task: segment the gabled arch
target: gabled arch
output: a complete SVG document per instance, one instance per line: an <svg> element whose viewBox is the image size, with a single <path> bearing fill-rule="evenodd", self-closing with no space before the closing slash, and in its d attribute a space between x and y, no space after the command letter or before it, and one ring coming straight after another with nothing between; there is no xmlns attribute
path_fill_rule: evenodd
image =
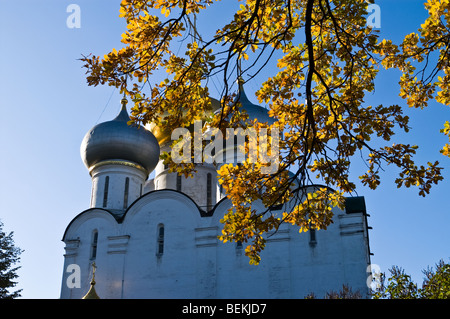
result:
<svg viewBox="0 0 450 319"><path fill-rule="evenodd" d="M110 211L106 209L100 208L90 208L78 214L75 218L74 217L66 228L61 241L65 241L70 232L75 232L83 223L89 219L96 218L101 218L108 222L112 227L113 229L117 228L118 224L118 220L117 220L115 215Z"/></svg>
<svg viewBox="0 0 450 319"><path fill-rule="evenodd" d="M151 205L151 202L160 200L165 199L175 200L182 203L186 206L190 208L186 211L193 212L198 215L192 217L202 217L206 214L195 202L191 197L181 192L175 190L169 189L163 189L159 190L155 190L145 194L133 202L125 212L123 216L120 221L122 223L126 223L128 219L132 218L133 215L137 214L141 211L143 207Z"/></svg>

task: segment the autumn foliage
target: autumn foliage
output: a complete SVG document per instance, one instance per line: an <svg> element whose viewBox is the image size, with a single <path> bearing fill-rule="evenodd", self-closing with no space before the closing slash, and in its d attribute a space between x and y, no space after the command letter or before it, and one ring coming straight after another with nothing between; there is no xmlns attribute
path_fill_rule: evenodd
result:
<svg viewBox="0 0 450 319"><path fill-rule="evenodd" d="M142 124L153 123L169 131L179 127L189 127L196 120L202 120L212 127L224 128L241 126L242 111L234 100L237 78L250 79L270 65L277 65L277 72L269 75L256 94L259 101L268 105L274 124L264 123L269 128L277 127L281 133L279 167L277 172L269 175L260 173L264 164L244 162L240 165L224 164L218 170L218 179L234 206L223 219L222 241L249 242L246 251L252 263L258 263L265 244L265 233L275 231L283 221L300 226L300 230L325 229L332 222L332 207L344 207L344 196L354 193L356 182L349 179L350 164L355 156L363 157L368 169L359 173L361 183L375 189L380 183L380 170L388 164L400 170L395 182L398 187L417 187L420 195L424 197L443 176L438 161L419 165L415 160L417 146L393 142L396 131L409 132L409 118L403 114L404 105L366 105L364 97L375 90L375 78L381 69L396 69L401 71L399 94L409 107L425 108L430 99L450 106L449 80L450 4L448 0L428 0L424 5L430 16L416 32L407 35L402 43L394 44L390 39L380 39L376 30L366 24L368 0L242 0L239 8L225 25L212 25L206 38L194 25L216 3L212 0L122 0L119 16L127 21L127 29L122 35L123 47L103 56L84 56L88 85L108 84L117 87L133 100L132 120ZM220 112L213 113L209 88L211 77L219 77L223 83ZM195 165L177 165L170 161L170 154L162 154L171 169L188 175ZM289 201L296 204L284 206L283 215L273 215L271 208ZM260 199L267 209L258 213L250 205ZM158 70L166 70L165 80L155 81ZM174 41L187 41L183 51L173 45ZM442 154L450 156L450 144L443 145ZM450 137L450 125L447 121L442 132ZM307 193L318 181L324 186ZM251 122L246 125L265 125Z"/></svg>

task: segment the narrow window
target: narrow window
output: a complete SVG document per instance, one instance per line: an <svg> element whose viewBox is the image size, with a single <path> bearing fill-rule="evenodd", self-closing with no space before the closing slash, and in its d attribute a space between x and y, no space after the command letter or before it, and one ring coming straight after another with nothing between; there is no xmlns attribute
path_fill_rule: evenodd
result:
<svg viewBox="0 0 450 319"><path fill-rule="evenodd" d="M92 206L93 201L94 191L94 185L92 185L91 194L91 200L90 205L92 208L93 204Z"/></svg>
<svg viewBox="0 0 450 319"><path fill-rule="evenodd" d="M316 234L315 229L310 229L310 241L312 242L316 242Z"/></svg>
<svg viewBox="0 0 450 319"><path fill-rule="evenodd" d="M142 196L143 185L141 183L140 186L140 196Z"/></svg>
<svg viewBox="0 0 450 319"><path fill-rule="evenodd" d="M162 255L164 251L164 226L163 224L159 224L157 230L157 253L156 253L158 257L162 256Z"/></svg>
<svg viewBox="0 0 450 319"><path fill-rule="evenodd" d="M181 192L181 187L182 179L181 181L182 176L181 175L177 175L176 190Z"/></svg>
<svg viewBox="0 0 450 319"><path fill-rule="evenodd" d="M91 245L91 254L90 259L92 260L96 259L97 250L98 236L98 231L96 230L94 230L92 234Z"/></svg>
<svg viewBox="0 0 450 319"><path fill-rule="evenodd" d="M207 199L207 210L210 210L212 205L212 178L211 173L208 173L207 176L207 191L206 195Z"/></svg>
<svg viewBox="0 0 450 319"><path fill-rule="evenodd" d="M309 240L310 245L314 245L313 246L317 244L316 237L316 229L310 228L309 230L310 238L310 242Z"/></svg>
<svg viewBox="0 0 450 319"><path fill-rule="evenodd" d="M222 184L219 184L219 196L218 200L222 199L224 196L223 192L224 192Z"/></svg>
<svg viewBox="0 0 450 319"><path fill-rule="evenodd" d="M125 184L124 199L124 204L123 208L126 209L128 205L128 201L129 185L129 179L128 176L125 180Z"/></svg>
<svg viewBox="0 0 450 319"><path fill-rule="evenodd" d="M104 190L103 207L106 207L107 205L108 196L109 180L109 176L106 176L105 181Z"/></svg>

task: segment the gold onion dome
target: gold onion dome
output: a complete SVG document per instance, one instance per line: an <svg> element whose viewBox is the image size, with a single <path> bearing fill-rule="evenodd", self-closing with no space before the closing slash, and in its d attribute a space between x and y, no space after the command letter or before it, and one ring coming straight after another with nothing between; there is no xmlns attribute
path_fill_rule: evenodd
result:
<svg viewBox="0 0 450 319"><path fill-rule="evenodd" d="M92 278L90 285L90 288L86 295L81 298L84 299L100 299L100 298L96 292L95 287L94 287L96 283L95 280L95 273L96 267L94 262L92 265L93 269Z"/></svg>
<svg viewBox="0 0 450 319"><path fill-rule="evenodd" d="M159 160L160 150L158 142L153 134L142 126L129 125L130 118L126 109L127 99L122 99L122 108L118 115L112 120L95 125L92 129L88 131L83 140L80 149L82 159L88 169L100 162L108 160L121 160L130 161L140 165L149 173L155 168Z"/></svg>
<svg viewBox="0 0 450 319"><path fill-rule="evenodd" d="M264 123L273 124L275 121L275 119L269 116L267 109L261 106L253 104L248 98L244 90L243 85L244 82L242 78L239 78L237 82L238 84L238 92L234 102L235 103L241 102L241 109L244 109L248 115L249 120L257 119L259 123ZM164 144L171 141L171 131L165 130L154 123L150 123L145 127L152 132L157 139L160 145ZM220 101L210 97L212 106L212 113L216 114L220 112L221 108ZM188 128L192 130L192 127Z"/></svg>
<svg viewBox="0 0 450 319"><path fill-rule="evenodd" d="M150 123L146 125L146 127L149 131L151 131L158 141L160 145L163 145L167 143L167 142L171 142L171 136L172 132L171 131L167 129L163 129L162 127L158 126L154 123ZM204 112L205 116L205 119L208 115L209 112L211 115L220 108L220 101L211 97L210 96L211 106L212 110ZM191 125L192 126L188 128L193 134L193 126ZM168 114L163 114L159 117L163 117Z"/></svg>
<svg viewBox="0 0 450 319"><path fill-rule="evenodd" d="M95 281L91 281L91 284L90 288L88 292L82 299L100 299L100 298L96 292L94 287L95 285Z"/></svg>

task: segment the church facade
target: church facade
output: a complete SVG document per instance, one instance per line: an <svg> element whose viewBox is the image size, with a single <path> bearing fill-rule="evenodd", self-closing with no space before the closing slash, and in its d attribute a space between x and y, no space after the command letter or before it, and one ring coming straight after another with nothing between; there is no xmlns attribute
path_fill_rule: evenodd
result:
<svg viewBox="0 0 450 319"><path fill-rule="evenodd" d="M95 293L101 298L218 298L265 298L303 298L312 293L319 298L331 291L339 291L345 284L364 298L368 296L367 268L370 264L370 254L367 219L363 197L348 198L346 210L334 209L333 223L325 230L298 233L298 227L285 223L274 233L269 235L260 265L250 265L248 257L244 254L245 244L222 242L218 239L222 226L220 221L231 205L217 182L216 167L212 164L197 164L193 178L185 178L169 171L159 159L160 152L168 149L170 141L153 127L148 130L127 125L129 118L124 100L122 110L115 119L97 125L86 134L81 147L81 155L92 179L91 207L78 214L67 227L62 239L65 244L64 267L60 298L83 298L95 283ZM267 116L264 109L250 103L242 90L240 95L242 106L247 109L249 117ZM67 283L72 272L66 271L70 265L77 265L81 283L76 287ZM254 202L251 207L260 211L264 210L262 203ZM154 178L148 179L153 171ZM95 282L92 277L95 270Z"/></svg>

